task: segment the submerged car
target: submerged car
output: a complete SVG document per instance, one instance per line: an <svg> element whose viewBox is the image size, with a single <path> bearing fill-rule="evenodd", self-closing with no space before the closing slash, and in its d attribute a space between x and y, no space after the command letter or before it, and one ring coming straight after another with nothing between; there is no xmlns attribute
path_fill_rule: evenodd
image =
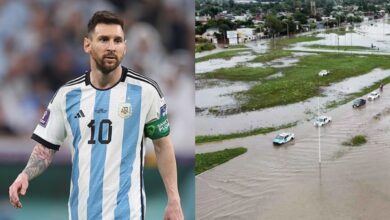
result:
<svg viewBox="0 0 390 220"><path fill-rule="evenodd" d="M372 92L369 94L367 99L370 101L374 100L380 97L380 93L375 91L373 92Z"/></svg>
<svg viewBox="0 0 390 220"><path fill-rule="evenodd" d="M319 126L317 127L323 126L329 123L330 121L331 123L332 118L329 116L318 116L320 117L316 117L314 124L314 126Z"/></svg>
<svg viewBox="0 0 390 220"><path fill-rule="evenodd" d="M356 108L362 106L366 104L366 100L361 98L356 100L355 100L352 105L353 108Z"/></svg>
<svg viewBox="0 0 390 220"><path fill-rule="evenodd" d="M329 74L329 71L327 70L322 70L319 72L319 76L325 76Z"/></svg>
<svg viewBox="0 0 390 220"><path fill-rule="evenodd" d="M295 137L293 133L292 133L284 132L286 133L282 133L276 136L273 140L273 144L276 145L280 145L288 142L294 140Z"/></svg>

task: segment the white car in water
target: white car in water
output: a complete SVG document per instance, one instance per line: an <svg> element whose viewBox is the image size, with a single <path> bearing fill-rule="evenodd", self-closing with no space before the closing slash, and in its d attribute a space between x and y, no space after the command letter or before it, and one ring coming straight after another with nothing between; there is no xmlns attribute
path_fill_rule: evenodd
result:
<svg viewBox="0 0 390 220"><path fill-rule="evenodd" d="M380 93L376 91L375 91L373 92L372 92L369 94L367 99L370 101L374 100L380 97Z"/></svg>
<svg viewBox="0 0 390 220"><path fill-rule="evenodd" d="M293 133L292 133L284 132L286 133L282 133L276 136L273 140L273 144L276 145L280 145L288 142L294 140L295 136Z"/></svg>
<svg viewBox="0 0 390 220"><path fill-rule="evenodd" d="M314 126L316 126L320 127L325 125L332 121L332 118L329 116L320 116L316 117L314 122Z"/></svg>
<svg viewBox="0 0 390 220"><path fill-rule="evenodd" d="M319 72L319 76L325 76L329 74L330 72L327 70L322 70Z"/></svg>

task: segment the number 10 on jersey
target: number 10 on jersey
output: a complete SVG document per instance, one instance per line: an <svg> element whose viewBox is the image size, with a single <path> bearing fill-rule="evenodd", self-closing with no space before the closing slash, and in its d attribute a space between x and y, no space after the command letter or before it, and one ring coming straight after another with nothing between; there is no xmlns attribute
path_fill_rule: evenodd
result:
<svg viewBox="0 0 390 220"><path fill-rule="evenodd" d="M98 139L99 143L103 144L107 144L111 142L112 132L112 122L108 119L102 119L98 125ZM95 120L91 120L88 125L88 126L91 130L91 136L89 142L88 140L88 144L94 144L96 143L95 136ZM103 137L103 131L107 131L108 128L107 136L105 137Z"/></svg>

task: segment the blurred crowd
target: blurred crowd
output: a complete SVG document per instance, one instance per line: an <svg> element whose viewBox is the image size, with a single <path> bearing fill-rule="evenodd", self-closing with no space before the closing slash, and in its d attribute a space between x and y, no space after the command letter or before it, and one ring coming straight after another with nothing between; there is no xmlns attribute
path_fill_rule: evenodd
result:
<svg viewBox="0 0 390 220"><path fill-rule="evenodd" d="M189 153L193 155L194 137L194 58L193 53L194 19L194 0L136 0L132 1L120 0L33 0L29 1L21 0L0 0L0 137L9 137L26 138L31 134L56 90L66 82L82 74L89 69L89 57L84 52L82 46L88 20L97 10L109 10L117 13L125 19L125 31L128 47L127 54L124 60L123 65L148 76L158 82L166 97L173 138L177 153Z"/></svg>

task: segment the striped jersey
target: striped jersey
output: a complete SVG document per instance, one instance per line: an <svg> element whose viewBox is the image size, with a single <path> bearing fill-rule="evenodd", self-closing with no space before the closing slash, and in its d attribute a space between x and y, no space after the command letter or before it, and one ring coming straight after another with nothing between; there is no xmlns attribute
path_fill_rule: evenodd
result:
<svg viewBox="0 0 390 220"><path fill-rule="evenodd" d="M90 72L62 86L56 93L32 135L32 139L51 149L58 150L66 137L70 135L72 142L72 168L71 185L69 201L69 219L78 220L144 219L145 207L145 197L143 181L144 149L143 143L145 137L156 139L169 135L169 124L167 118L167 110L164 98L156 82L122 66L122 75L120 81L111 88L103 90L95 88L90 82Z"/></svg>

